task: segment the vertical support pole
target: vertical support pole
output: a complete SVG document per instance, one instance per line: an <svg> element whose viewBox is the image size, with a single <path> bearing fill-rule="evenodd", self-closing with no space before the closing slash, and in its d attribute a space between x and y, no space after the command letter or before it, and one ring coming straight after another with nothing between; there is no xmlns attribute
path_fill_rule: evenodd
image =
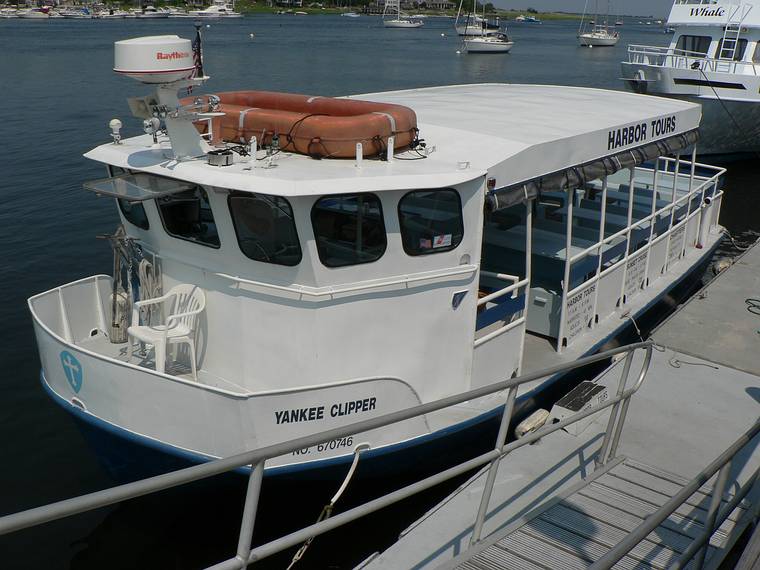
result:
<svg viewBox="0 0 760 570"><path fill-rule="evenodd" d="M531 199L526 201L526 221L525 225L526 231L525 254L525 278L529 281L525 287L525 303L523 311L523 317L526 321L523 324L523 334L520 335L520 345L518 359L517 373L519 376L522 372L522 366L524 350L525 336L525 330L527 326L527 321L530 302L530 295L532 279L531 273L532 271L532 228L533 206L535 202Z"/></svg>
<svg viewBox="0 0 760 570"><path fill-rule="evenodd" d="M611 409L610 415L602 444L595 461L596 469L606 464L607 460L606 456L610 447L610 442L613 430L616 424L619 410L622 402L617 402ZM616 396L621 397L626 387L632 362L634 351L629 351L626 355L623 370L620 377ZM614 453L610 457L614 457Z"/></svg>
<svg viewBox="0 0 760 570"><path fill-rule="evenodd" d="M711 500L705 522L706 541L696 554L693 568L700 570L703 568L710 538L714 531L714 528L719 509L732 464L732 460L730 460L721 467L712 493Z"/></svg>
<svg viewBox="0 0 760 570"><path fill-rule="evenodd" d="M671 244L672 229L674 224L676 208L676 194L678 177L680 165L680 153L677 153L675 161L673 176L672 192L671 201L670 222L668 230L665 272L669 271L669 265L668 261Z"/></svg>
<svg viewBox="0 0 760 570"><path fill-rule="evenodd" d="M241 569L245 569L248 564L248 558L250 554L253 531L258 505L265 463L265 460L262 460L253 467L248 484L237 549L236 559L239 560Z"/></svg>
<svg viewBox="0 0 760 570"><path fill-rule="evenodd" d="M358 169L362 167L363 155L363 148L362 143L356 143L355 160L355 165Z"/></svg>
<svg viewBox="0 0 760 570"><path fill-rule="evenodd" d="M565 263L562 290L560 319L560 323L557 341L557 352L561 354L565 328L567 297L568 292L570 289L570 280L572 237L573 210L575 193L575 189L567 188L567 195L566 218Z"/></svg>
<svg viewBox="0 0 760 570"><path fill-rule="evenodd" d="M631 241L632 235L633 206L635 190L635 165L629 168L630 172L629 181L629 191L627 211L627 221L626 246L623 267L623 277L620 290L620 306L622 307L625 303L625 292L627 279L628 265L628 261L632 245Z"/></svg>
<svg viewBox="0 0 760 570"><path fill-rule="evenodd" d="M649 239L647 245L647 251L644 275L645 276L644 287L648 287L651 252L652 250L652 243L656 235L654 235L657 219L656 212L657 214L658 184L658 179L660 164L660 157L658 157L655 162L653 177L652 197Z"/></svg>
<svg viewBox="0 0 760 570"><path fill-rule="evenodd" d="M593 303L592 317L595 325L596 321L599 293L601 285L600 276L603 260L605 236L606 220L607 197L608 187L608 177L604 176L602 183L602 193L600 213L599 240L599 246L597 250L598 260L596 274L596 285Z"/></svg>
<svg viewBox="0 0 760 570"><path fill-rule="evenodd" d="M475 544L480 540L485 518L487 511L501 458L500 456L491 462L488 468L488 473L472 534L470 541L471 546ZM501 453L505 445L511 420L518 387L514 386L509 389L505 406L500 425L495 449Z"/></svg>
<svg viewBox="0 0 760 570"><path fill-rule="evenodd" d="M696 161L696 146L692 149L691 160L691 165L689 178L688 195L687 209L685 229L682 240L680 252L683 253L686 247L686 241L688 230L688 226L689 222L688 219L692 211L692 202L693 198L692 194L695 175ZM700 212L701 210L701 202L700 204Z"/></svg>
<svg viewBox="0 0 760 570"><path fill-rule="evenodd" d="M395 144L395 137L389 136L387 143L387 159L388 163L393 162L394 158Z"/></svg>

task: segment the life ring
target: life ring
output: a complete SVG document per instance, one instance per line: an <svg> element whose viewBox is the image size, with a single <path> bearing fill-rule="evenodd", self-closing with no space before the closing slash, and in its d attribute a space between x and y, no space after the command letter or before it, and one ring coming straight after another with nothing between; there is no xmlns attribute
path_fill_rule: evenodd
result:
<svg viewBox="0 0 760 570"><path fill-rule="evenodd" d="M218 110L225 115L212 119L212 133L216 141L247 143L255 136L259 147L272 144L273 137L277 134L280 150L303 154L318 158L352 158L356 156L356 143L362 143L363 156L370 157L386 152L389 137L394 137L394 150L408 148L417 137L417 119L414 111L406 106L358 100L262 91L236 91L216 94L219 99ZM206 132L208 122L198 122L197 126L201 132ZM195 99L184 99L183 104L191 103Z"/></svg>

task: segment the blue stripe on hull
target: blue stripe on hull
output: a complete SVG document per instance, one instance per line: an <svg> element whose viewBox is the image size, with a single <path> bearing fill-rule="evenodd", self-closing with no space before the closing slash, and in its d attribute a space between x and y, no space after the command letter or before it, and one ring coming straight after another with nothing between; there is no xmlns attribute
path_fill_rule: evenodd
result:
<svg viewBox="0 0 760 570"><path fill-rule="evenodd" d="M494 448L502 406L479 416L441 430L404 442L364 452L355 479L367 480L413 474L422 476L439 471ZM204 455L180 449L120 428L78 408L51 390L41 370L41 380L44 388L53 400L74 416L83 435L112 477L118 481L131 481L205 462L212 458ZM353 456L343 456L297 464L268 468L264 474L268 479L323 481L341 480ZM534 390L519 397L515 405L514 424L520 421L535 409L549 405L581 379L587 370L551 377ZM685 274L634 315L641 325L641 317L691 277L701 275L720 241L706 251L689 273ZM621 344L639 339L632 322L627 322L591 347L584 355L593 354L615 342ZM242 468L236 471L240 474L247 474L250 470Z"/></svg>

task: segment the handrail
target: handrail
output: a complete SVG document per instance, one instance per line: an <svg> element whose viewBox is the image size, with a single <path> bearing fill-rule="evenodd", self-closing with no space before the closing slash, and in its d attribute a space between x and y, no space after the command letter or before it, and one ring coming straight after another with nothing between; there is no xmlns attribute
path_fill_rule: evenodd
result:
<svg viewBox="0 0 760 570"><path fill-rule="evenodd" d="M654 530L703 485L711 479L714 474L720 470L719 477L711 493L712 500L708 514L708 525L700 538L695 540L708 539L714 533L716 520L716 505L720 504L732 459L740 451L760 432L760 419L729 447L688 483L673 497L655 512L647 517L639 526L634 529L619 543L589 567L589 570L605 570L613 566ZM696 552L696 548L691 552L685 552L683 558L689 553L689 558L679 560L680 565L686 563ZM701 548L702 553L697 561L696 568L700 569L704 560L704 548ZM745 486L745 494L751 488L751 484L757 476L757 471ZM726 517L731 513L723 511Z"/></svg>
<svg viewBox="0 0 760 570"><path fill-rule="evenodd" d="M540 439L584 418L625 402L639 389L645 378L652 357L652 342L641 342L599 353L568 363L551 367L428 403L336 428L169 473L20 512L0 518L0 535L26 528L213 476L249 465L253 467L251 471L236 556L214 566L213 568L244 568L252 562L348 522L359 518L416 493L490 462L495 462L510 452ZM251 550L250 541L253 531L263 471L266 460L337 438L368 431L502 391L507 389L509 393L503 412L496 448L482 455L353 509ZM618 391L618 395L601 404L577 413L559 422L548 425L516 441L505 445L506 431L512 418L512 407L518 386L608 359L626 353L628 364L620 381L623 389ZM646 354L639 377L633 387L626 390L627 376L634 351L645 348Z"/></svg>
<svg viewBox="0 0 760 570"><path fill-rule="evenodd" d="M736 60L710 56L706 53L661 46L629 45L627 50L628 56L628 63L651 65L657 67L672 67L686 69L690 67L690 62L700 62L710 72L725 71L726 65L733 68L733 74L739 67L750 68L756 76L759 67L755 61ZM646 56L650 58L658 58L657 62L651 61L643 61L642 56ZM680 60L685 61L682 67L676 64ZM673 62L669 65L665 65L669 57ZM722 66L719 71L718 66Z"/></svg>

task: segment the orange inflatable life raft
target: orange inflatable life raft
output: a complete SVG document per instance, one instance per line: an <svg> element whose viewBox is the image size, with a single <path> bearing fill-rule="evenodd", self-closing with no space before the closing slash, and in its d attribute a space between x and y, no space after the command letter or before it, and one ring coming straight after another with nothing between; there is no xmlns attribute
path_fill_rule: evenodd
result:
<svg viewBox="0 0 760 570"><path fill-rule="evenodd" d="M246 143L255 135L259 147L271 145L274 135L278 136L281 151L301 153L316 158L355 158L356 144L361 142L364 157L376 156L386 151L389 137L394 136L394 150L408 148L418 137L416 113L406 106L357 100L262 91L238 91L215 94L220 100L219 111L226 115L212 119L212 131L215 141ZM197 123L200 132L206 132L207 122ZM184 99L182 104L190 103L195 99Z"/></svg>

